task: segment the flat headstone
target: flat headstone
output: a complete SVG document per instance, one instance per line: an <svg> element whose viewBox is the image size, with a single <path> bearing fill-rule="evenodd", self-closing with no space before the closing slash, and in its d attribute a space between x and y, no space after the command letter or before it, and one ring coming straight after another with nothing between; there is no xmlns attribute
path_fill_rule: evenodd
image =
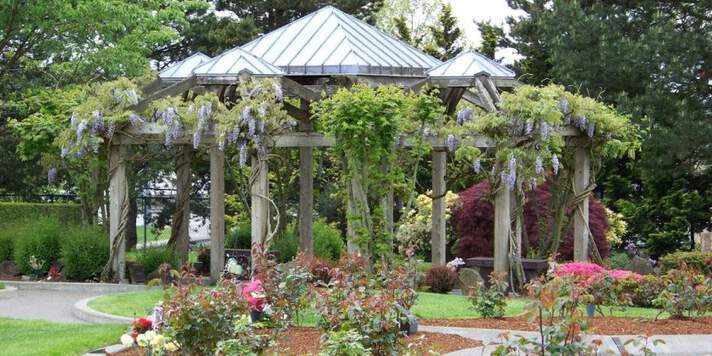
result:
<svg viewBox="0 0 712 356"><path fill-rule="evenodd" d="M643 275L654 274L654 270L647 259L639 256L635 256L631 258L630 262L626 265L624 269Z"/></svg>
<svg viewBox="0 0 712 356"><path fill-rule="evenodd" d="M468 295L471 288L481 288L484 282L478 271L472 268L463 268L459 270L458 278L463 295Z"/></svg>
<svg viewBox="0 0 712 356"><path fill-rule="evenodd" d="M5 261L1 263L0 264L0 275L15 276L21 275L16 265L13 261Z"/></svg>
<svg viewBox="0 0 712 356"><path fill-rule="evenodd" d="M129 282L133 284L145 284L147 281L147 277L145 272L143 268L140 264L132 263L127 263L126 266L129 278Z"/></svg>

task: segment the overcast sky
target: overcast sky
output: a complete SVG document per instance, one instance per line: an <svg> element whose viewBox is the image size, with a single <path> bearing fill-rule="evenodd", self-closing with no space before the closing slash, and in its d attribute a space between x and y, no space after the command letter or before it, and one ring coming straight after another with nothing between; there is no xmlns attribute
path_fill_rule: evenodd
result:
<svg viewBox="0 0 712 356"><path fill-rule="evenodd" d="M507 4L506 0L444 0L452 5L454 14L458 19L459 25L463 30L468 41L477 47L481 42L481 37L473 20L480 21L485 21L489 20L492 24L504 26L507 31L506 21L506 17L511 16L521 16L524 12L511 9ZM497 59L502 59L506 63L510 63L519 57L512 51L498 51L496 54Z"/></svg>

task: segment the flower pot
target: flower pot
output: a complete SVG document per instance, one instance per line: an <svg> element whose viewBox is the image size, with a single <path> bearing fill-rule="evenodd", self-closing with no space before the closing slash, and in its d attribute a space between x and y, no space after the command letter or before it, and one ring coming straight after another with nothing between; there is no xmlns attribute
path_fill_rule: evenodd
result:
<svg viewBox="0 0 712 356"><path fill-rule="evenodd" d="M588 317L594 317L596 309L596 304L587 304L586 307L586 312Z"/></svg>

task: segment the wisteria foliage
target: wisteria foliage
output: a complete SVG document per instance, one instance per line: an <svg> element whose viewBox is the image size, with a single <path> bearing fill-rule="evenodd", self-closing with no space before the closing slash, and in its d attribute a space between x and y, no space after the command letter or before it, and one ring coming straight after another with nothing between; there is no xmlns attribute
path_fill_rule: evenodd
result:
<svg viewBox="0 0 712 356"><path fill-rule="evenodd" d="M563 169L569 166L573 167L573 162L563 162L565 141L562 133L564 128L572 127L578 130L585 139L584 143L595 160L607 156L634 155L639 148L638 131L630 122L628 117L618 114L615 109L590 98L568 92L562 86L552 85L537 87L525 85L518 87L511 93L503 93L497 111L490 113L465 107L455 115L455 120L448 121L441 129L440 135L447 137L446 141L449 151L455 151L456 160L469 161L475 174L486 171L490 171L490 180L510 190L518 189L530 190L542 183L549 173L556 175ZM481 135L490 137L496 144L495 154L487 158L477 149L467 146L466 139ZM486 164L491 165L489 170L482 168Z"/></svg>

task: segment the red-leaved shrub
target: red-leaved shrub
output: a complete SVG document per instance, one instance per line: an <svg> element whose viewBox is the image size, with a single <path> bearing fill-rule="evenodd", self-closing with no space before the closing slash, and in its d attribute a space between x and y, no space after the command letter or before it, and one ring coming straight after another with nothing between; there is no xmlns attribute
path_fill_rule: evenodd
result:
<svg viewBox="0 0 712 356"><path fill-rule="evenodd" d="M458 281L458 276L456 272L444 265L433 265L426 273L426 284L431 292L438 293L448 293L455 287Z"/></svg>
<svg viewBox="0 0 712 356"><path fill-rule="evenodd" d="M459 194L461 205L454 211L453 221L458 239L456 246L456 255L463 258L470 257L493 257L494 221L494 212L493 205L486 199L490 189L490 182L484 181L469 188ZM526 194L526 203L524 209L524 226L526 230L529 246L523 246L523 255L526 256L529 248L537 248L539 243L541 226L545 226L547 235L551 230L551 221L546 221L551 197L548 184L544 184ZM610 246L606 238L608 225L605 208L597 198L590 198L589 203L589 226L600 254L604 258L609 255ZM558 249L558 259L563 260L573 260L573 226L564 236Z"/></svg>

